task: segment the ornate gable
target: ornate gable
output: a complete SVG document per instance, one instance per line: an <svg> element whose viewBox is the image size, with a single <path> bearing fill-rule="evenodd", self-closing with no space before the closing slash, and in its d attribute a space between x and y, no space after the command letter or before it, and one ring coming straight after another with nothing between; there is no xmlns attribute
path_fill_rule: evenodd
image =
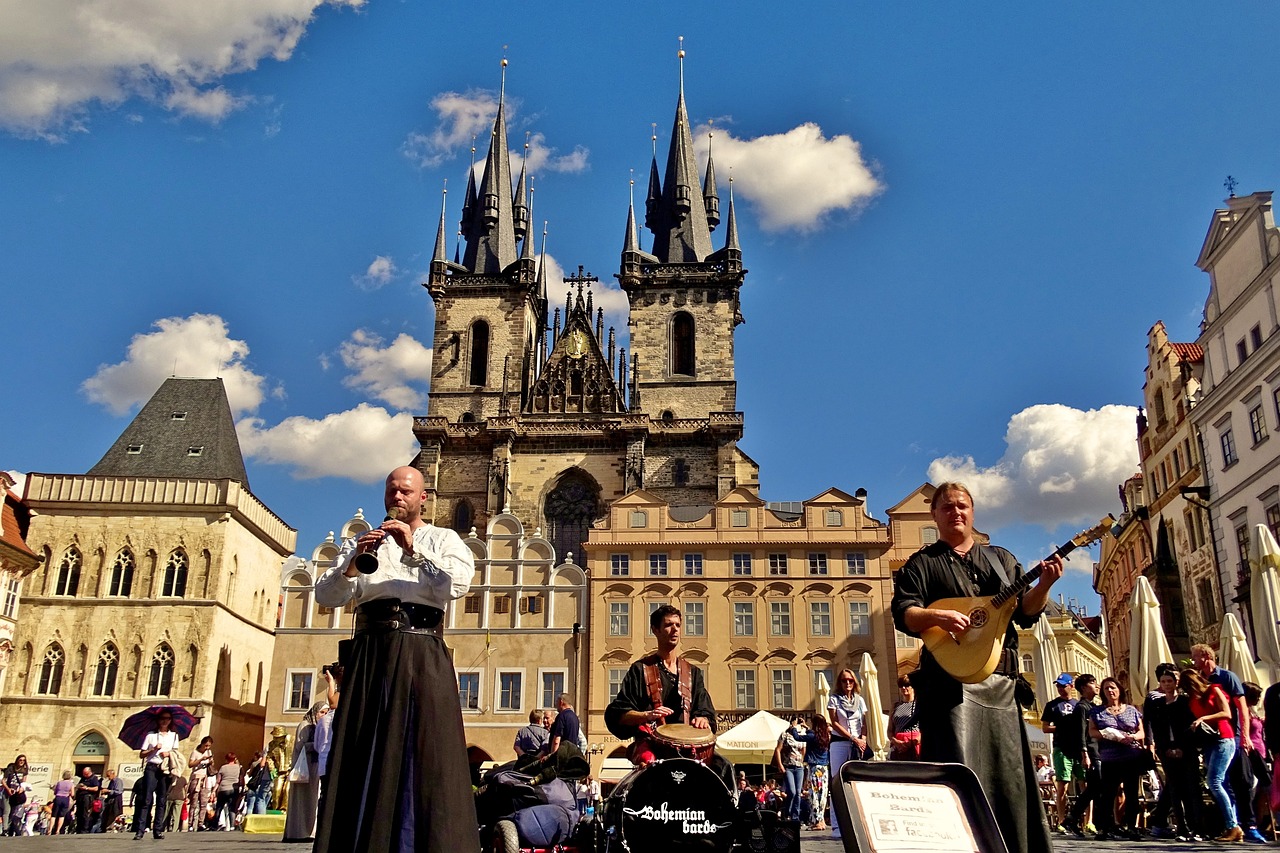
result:
<svg viewBox="0 0 1280 853"><path fill-rule="evenodd" d="M558 336L546 361L533 386L525 411L529 414L573 414L594 413L605 414L626 412L626 407L607 358L591 325L590 310L584 303L580 288L576 301L567 315L564 329Z"/></svg>

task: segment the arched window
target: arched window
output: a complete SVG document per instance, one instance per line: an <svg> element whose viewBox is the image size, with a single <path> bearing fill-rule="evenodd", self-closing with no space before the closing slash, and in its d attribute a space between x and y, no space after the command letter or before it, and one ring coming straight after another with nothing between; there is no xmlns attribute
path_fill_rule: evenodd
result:
<svg viewBox="0 0 1280 853"><path fill-rule="evenodd" d="M56 595L76 596L80 578L82 559L81 553L75 546L71 546L65 552L59 564L54 594Z"/></svg>
<svg viewBox="0 0 1280 853"><path fill-rule="evenodd" d="M167 597L184 597L186 590L189 562L185 551L176 548L170 555L165 568L161 595Z"/></svg>
<svg viewBox="0 0 1280 853"><path fill-rule="evenodd" d="M682 458L678 458L673 461L673 484L678 487L682 487L688 485L689 477L688 466L686 460Z"/></svg>
<svg viewBox="0 0 1280 853"><path fill-rule="evenodd" d="M453 520L453 529L461 536L466 536L469 534L474 522L474 513L470 502L466 500L461 500L455 505Z"/></svg>
<svg viewBox="0 0 1280 853"><path fill-rule="evenodd" d="M46 650L41 666L37 692L41 695L58 695L61 685L65 656L63 649L59 644L53 643Z"/></svg>
<svg viewBox="0 0 1280 853"><path fill-rule="evenodd" d="M311 579L304 573L297 573L290 577L288 583L283 591L284 605L282 617L280 621L281 627L294 628L302 628L307 627L307 619L311 606Z"/></svg>
<svg viewBox="0 0 1280 853"><path fill-rule="evenodd" d="M672 349L671 370L673 374L684 375L695 375L695 324L692 316L685 312L679 312L674 315L672 323Z"/></svg>
<svg viewBox="0 0 1280 853"><path fill-rule="evenodd" d="M109 584L108 595L113 596L127 597L131 595L135 566L135 560L131 551L126 547L117 554L111 570Z"/></svg>
<svg viewBox="0 0 1280 853"><path fill-rule="evenodd" d="M489 324L483 320L477 320L472 324L470 340L469 384L475 386L487 386L487 366L489 354Z"/></svg>
<svg viewBox="0 0 1280 853"><path fill-rule="evenodd" d="M119 662L119 651L112 643L107 643L100 651L95 668L92 695L100 697L110 697L115 693Z"/></svg>
<svg viewBox="0 0 1280 853"><path fill-rule="evenodd" d="M599 487L591 477L584 472L574 469L566 473L546 498L544 509L549 539L554 547L556 559L564 561L570 551L578 565L583 565L584 555L582 543L586 541L592 521L599 515Z"/></svg>
<svg viewBox="0 0 1280 853"><path fill-rule="evenodd" d="M174 670L174 655L172 649L166 644L162 643L156 650L152 659L148 684L148 696L168 696L171 690Z"/></svg>

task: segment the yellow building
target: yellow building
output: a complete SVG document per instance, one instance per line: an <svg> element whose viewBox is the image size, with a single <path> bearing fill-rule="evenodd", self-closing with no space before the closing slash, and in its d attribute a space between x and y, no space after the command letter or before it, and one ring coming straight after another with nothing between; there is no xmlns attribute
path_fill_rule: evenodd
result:
<svg viewBox="0 0 1280 853"><path fill-rule="evenodd" d="M892 562L917 549L928 526L917 513L891 511L888 525L867 515L865 492L856 497L833 488L809 500L789 505L766 504L751 488L737 487L713 505L673 506L650 492L638 490L615 502L592 530L587 545L591 608L587 647L590 702L579 711L590 741L604 744L607 753L620 747L603 726L603 710L616 692L630 663L653 649L648 616L661 603L674 603L683 610L682 654L703 669L721 731L761 709L790 717L814 709L816 676L822 672L831 684L838 669L857 668L863 652L870 652L879 672L879 685L865 685L864 690L879 690L887 708L896 693L898 643L888 608L892 595ZM911 542L896 547L890 529Z"/></svg>
<svg viewBox="0 0 1280 853"><path fill-rule="evenodd" d="M16 661L7 668L0 704L0 726L12 748L27 755L34 768L54 774L73 765L111 766L130 776L139 754L115 738L125 717L152 704L182 704L201 719L197 734L212 734L218 749L250 754L261 745L280 563L292 550L296 533L250 493L221 380L170 379L165 382L99 463L85 475L31 473L26 482L25 499L33 514L27 542L44 558L42 567L23 582L22 613L15 636Z"/></svg>
<svg viewBox="0 0 1280 853"><path fill-rule="evenodd" d="M0 696L5 682L4 673L12 659L18 614L20 590L23 579L35 571L40 563L40 558L27 546L26 539L30 514L13 490L18 484L7 472L0 472L0 489L3 493L3 504L0 516Z"/></svg>

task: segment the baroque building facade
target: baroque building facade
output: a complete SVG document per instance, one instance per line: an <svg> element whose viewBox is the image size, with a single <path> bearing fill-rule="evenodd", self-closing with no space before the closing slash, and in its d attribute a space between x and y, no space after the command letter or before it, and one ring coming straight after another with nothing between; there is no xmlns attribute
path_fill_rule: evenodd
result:
<svg viewBox="0 0 1280 853"><path fill-rule="evenodd" d="M170 379L156 392L98 464L84 475L30 473L24 496L33 514L27 540L44 564L23 582L22 613L15 636L15 661L7 668L0 703L0 727L35 766L54 772L73 766L114 767L125 779L138 773L138 753L115 738L126 716L154 704L182 704L200 719L196 735L211 734L220 748L250 754L262 743L280 563L293 550L295 532L251 493L221 380Z"/></svg>
<svg viewBox="0 0 1280 853"><path fill-rule="evenodd" d="M1191 410L1199 395L1204 362L1203 348L1197 343L1170 342L1164 323L1159 321L1148 332L1146 380L1143 387L1145 410L1138 420L1138 442L1146 501L1146 521L1154 547L1153 572L1148 577L1167 616L1167 635L1175 657L1189 657L1190 644L1216 642L1222 613L1220 588L1216 577L1206 511L1200 493L1205 485L1199 442L1191 424Z"/></svg>
<svg viewBox="0 0 1280 853"><path fill-rule="evenodd" d="M1253 525L1263 524L1280 531L1280 443L1270 438L1280 422L1280 307L1280 230L1275 225L1270 191L1226 199L1225 207L1215 210L1196 265L1210 276L1199 343L1204 353L1202 388L1190 417L1201 439L1208 492L1209 532L1218 572L1218 583L1227 608L1236 613L1249 636L1253 636L1249 591L1248 542Z"/></svg>
<svg viewBox="0 0 1280 853"><path fill-rule="evenodd" d="M654 649L648 618L656 607L670 602L683 610L682 654L704 670L707 688L716 706L721 731L763 709L788 717L806 716L814 711L819 673L833 686L839 669L858 669L863 653L871 653L880 681L862 687L893 698L898 674L896 633L889 613L895 545L889 525L867 514L865 493L856 497L834 488L784 509L761 500L754 489L739 487L711 505L679 506L641 489L612 504L606 517L593 528L587 547L592 613L589 633L590 705L584 717L588 739L604 744L606 753L623 749L604 727L603 710L616 693L631 662ZM926 523L916 517L894 531L919 543Z"/></svg>

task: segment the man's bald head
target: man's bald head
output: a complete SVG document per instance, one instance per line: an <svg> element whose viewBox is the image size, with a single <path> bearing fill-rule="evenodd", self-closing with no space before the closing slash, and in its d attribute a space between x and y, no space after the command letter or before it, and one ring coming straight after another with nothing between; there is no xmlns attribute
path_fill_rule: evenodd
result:
<svg viewBox="0 0 1280 853"><path fill-rule="evenodd" d="M413 526L421 520L422 506L427 494L422 473L414 467L403 466L393 470L387 477L384 503L388 513Z"/></svg>

